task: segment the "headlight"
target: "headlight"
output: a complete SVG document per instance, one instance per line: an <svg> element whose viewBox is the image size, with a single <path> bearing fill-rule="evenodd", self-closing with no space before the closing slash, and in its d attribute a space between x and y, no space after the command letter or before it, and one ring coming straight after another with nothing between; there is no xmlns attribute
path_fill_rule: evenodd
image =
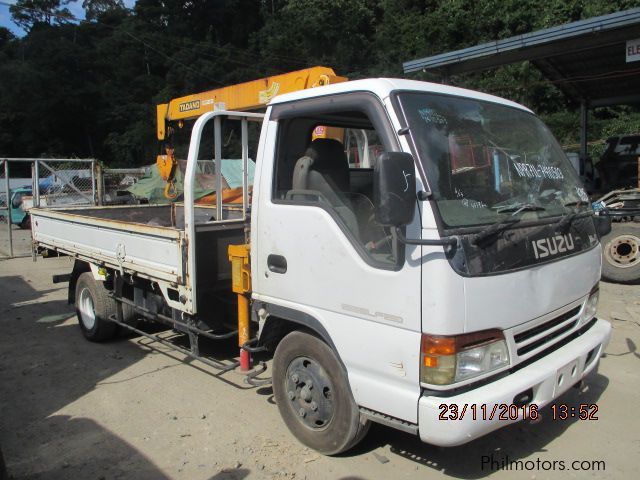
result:
<svg viewBox="0 0 640 480"><path fill-rule="evenodd" d="M594 317L596 313L599 299L599 290L597 285L591 292L586 302L583 312L583 321L587 321Z"/></svg>
<svg viewBox="0 0 640 480"><path fill-rule="evenodd" d="M421 346L421 361L420 376L421 382L436 385L446 385L462 381L494 371L509 365L509 355L507 345L503 333L499 330L489 330L475 333L455 336L441 336L423 335Z"/></svg>

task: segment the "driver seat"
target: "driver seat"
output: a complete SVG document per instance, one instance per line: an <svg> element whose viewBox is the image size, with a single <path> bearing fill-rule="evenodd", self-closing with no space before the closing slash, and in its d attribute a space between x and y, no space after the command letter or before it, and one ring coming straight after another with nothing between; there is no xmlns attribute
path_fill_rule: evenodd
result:
<svg viewBox="0 0 640 480"><path fill-rule="evenodd" d="M306 150L304 156L297 160L294 170L292 184L293 190L311 190L320 192L331 205L335 206L345 202L343 192L349 192L349 169L347 159L341 143L333 139L315 139Z"/></svg>
<svg viewBox="0 0 640 480"><path fill-rule="evenodd" d="M359 237L359 231L357 219L350 201L346 194L350 189L349 167L342 143L334 139L314 139L301 157L297 161L294 168L292 183L293 194L302 194L307 196L313 193L319 193L321 200L325 200L338 214L347 225L350 231Z"/></svg>

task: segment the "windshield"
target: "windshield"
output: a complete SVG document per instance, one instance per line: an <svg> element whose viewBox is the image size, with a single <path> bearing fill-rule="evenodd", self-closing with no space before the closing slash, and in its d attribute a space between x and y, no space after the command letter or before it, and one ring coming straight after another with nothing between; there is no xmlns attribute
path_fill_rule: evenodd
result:
<svg viewBox="0 0 640 480"><path fill-rule="evenodd" d="M419 159L424 168L428 183L442 219L448 228L484 225L508 218L514 214L526 213L528 219L538 219L562 215L589 205L587 195L570 163L544 123L534 115L523 110L494 103L445 95L422 93L400 93L398 97L407 120Z"/></svg>

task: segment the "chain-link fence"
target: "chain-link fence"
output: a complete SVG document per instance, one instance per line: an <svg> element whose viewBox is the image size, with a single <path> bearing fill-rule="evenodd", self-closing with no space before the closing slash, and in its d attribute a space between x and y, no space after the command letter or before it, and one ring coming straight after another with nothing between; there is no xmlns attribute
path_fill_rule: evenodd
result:
<svg viewBox="0 0 640 480"><path fill-rule="evenodd" d="M31 255L31 239L29 209L33 207L59 207L81 205L91 205L96 203L95 159L47 159L25 158L0 158L0 258L7 258Z"/></svg>
<svg viewBox="0 0 640 480"><path fill-rule="evenodd" d="M33 207L62 208L68 206L91 205L117 205L137 203L138 199L126 190L150 172L148 167L121 169L105 169L93 159L46 159L24 158L0 158L0 258L7 258L31 255L31 238L29 209Z"/></svg>
<svg viewBox="0 0 640 480"><path fill-rule="evenodd" d="M104 169L98 166L96 171L97 179L97 204L107 204L111 205L136 203L138 201L133 194L129 193L127 189L135 184L143 177L149 174L150 167L146 167L121 169Z"/></svg>
<svg viewBox="0 0 640 480"><path fill-rule="evenodd" d="M33 172L34 185L37 180L39 187L39 192L34 191L34 206L49 207L56 207L68 205L86 205L95 204L96 193L95 186L95 170L93 161L70 162L56 159L35 161Z"/></svg>

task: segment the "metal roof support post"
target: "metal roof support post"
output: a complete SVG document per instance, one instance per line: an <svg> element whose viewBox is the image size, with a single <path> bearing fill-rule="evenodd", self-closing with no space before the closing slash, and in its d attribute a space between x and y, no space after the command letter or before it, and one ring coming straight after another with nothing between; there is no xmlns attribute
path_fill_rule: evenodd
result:
<svg viewBox="0 0 640 480"><path fill-rule="evenodd" d="M580 105L580 158L581 162L585 162L587 158L588 154L587 149L587 135L588 105L589 107L587 99L582 99Z"/></svg>

